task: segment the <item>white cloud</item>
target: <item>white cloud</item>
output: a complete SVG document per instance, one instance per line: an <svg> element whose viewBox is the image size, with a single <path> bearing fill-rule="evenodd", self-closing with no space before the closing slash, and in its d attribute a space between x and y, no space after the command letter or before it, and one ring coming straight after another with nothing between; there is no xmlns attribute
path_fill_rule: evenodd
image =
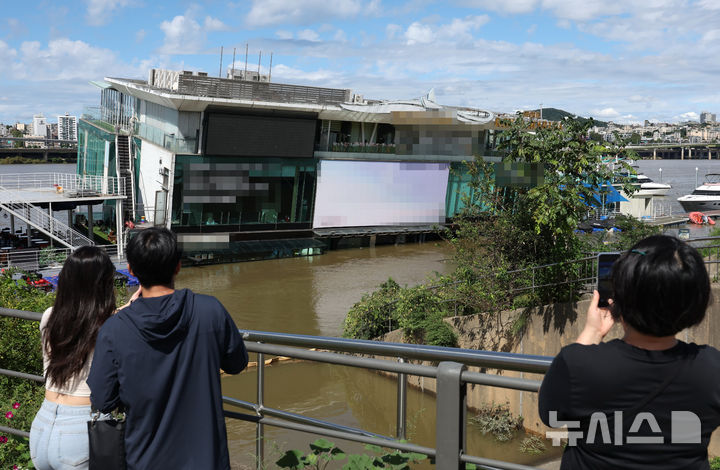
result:
<svg viewBox="0 0 720 470"><path fill-rule="evenodd" d="M415 22L410 25L405 33L405 37L408 45L421 44L426 44L432 42L434 38L434 34L432 29L430 26L424 25L418 22Z"/></svg>
<svg viewBox="0 0 720 470"><path fill-rule="evenodd" d="M163 54L192 54L201 52L205 46L208 32L220 31L228 28L221 20L208 16L206 16L202 25L195 19L199 11L197 7L191 7L182 15L175 16L171 21L164 21L159 25L165 36L163 44L158 51Z"/></svg>
<svg viewBox="0 0 720 470"><path fill-rule="evenodd" d="M502 1L492 0L467 0L461 3L467 6L473 7L505 14L523 14L532 12L538 5L538 0L506 0Z"/></svg>
<svg viewBox="0 0 720 470"><path fill-rule="evenodd" d="M304 30L298 31L297 36L298 39L312 42L319 41L319 37L318 33L310 29L306 29Z"/></svg>
<svg viewBox="0 0 720 470"><path fill-rule="evenodd" d="M331 18L348 18L360 15L376 14L379 10L379 0L336 0L328 2L327 0L252 0L252 6L246 18L246 23L251 27L259 27L283 24L310 24L322 21L326 22Z"/></svg>
<svg viewBox="0 0 720 470"><path fill-rule="evenodd" d="M287 40L291 39L295 36L294 35L291 31L283 30L279 30L275 32L276 37L277 37L282 40Z"/></svg>
<svg viewBox="0 0 720 470"><path fill-rule="evenodd" d="M526 31L526 32L528 35L532 35L536 32L537 28L537 24L532 24Z"/></svg>
<svg viewBox="0 0 720 470"><path fill-rule="evenodd" d="M101 26L107 23L115 10L131 5L132 0L87 0L87 6L86 19L87 23L93 26Z"/></svg>
<svg viewBox="0 0 720 470"><path fill-rule="evenodd" d="M491 20L487 15L481 15L479 16L469 16L463 19L455 18L450 24L443 27L440 34L449 38L459 40L471 40L473 36L472 33Z"/></svg>
<svg viewBox="0 0 720 470"><path fill-rule="evenodd" d="M621 114L613 108L606 108L602 109L593 111L593 115L598 116L602 118L615 118L620 116Z"/></svg>
<svg viewBox="0 0 720 470"><path fill-rule="evenodd" d="M388 24L385 29L386 34L387 38L392 39L393 39L397 36L402 32L402 28L400 25L394 24Z"/></svg>
<svg viewBox="0 0 720 470"><path fill-rule="evenodd" d="M346 34L343 30L339 29L334 33L333 39L336 41L342 42L346 42L347 38Z"/></svg>
<svg viewBox="0 0 720 470"><path fill-rule="evenodd" d="M677 120L682 121L699 121L700 115L696 112L691 111L689 112L683 113L677 116L676 117Z"/></svg>
<svg viewBox="0 0 720 470"><path fill-rule="evenodd" d="M220 31L228 30L229 28L219 19L208 16L205 17L204 23L204 27L205 31L209 32Z"/></svg>

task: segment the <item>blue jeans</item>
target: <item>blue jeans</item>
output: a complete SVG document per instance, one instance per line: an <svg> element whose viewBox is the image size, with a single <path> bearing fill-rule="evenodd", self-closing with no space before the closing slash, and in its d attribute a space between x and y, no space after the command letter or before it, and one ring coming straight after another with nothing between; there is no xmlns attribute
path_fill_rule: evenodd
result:
<svg viewBox="0 0 720 470"><path fill-rule="evenodd" d="M45 400L42 405L31 425L30 436L30 456L37 470L83 470L88 468L88 436L87 423L91 418L91 411L90 406L75 406L61 405Z"/></svg>

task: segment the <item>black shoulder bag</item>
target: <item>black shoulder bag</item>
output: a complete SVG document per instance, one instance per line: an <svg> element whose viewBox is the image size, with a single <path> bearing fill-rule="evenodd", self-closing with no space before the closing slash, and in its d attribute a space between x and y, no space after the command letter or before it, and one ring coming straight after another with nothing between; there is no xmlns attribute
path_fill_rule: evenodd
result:
<svg viewBox="0 0 720 470"><path fill-rule="evenodd" d="M92 411L92 420L88 422L89 452L89 470L126 470L125 435L125 413L121 419L111 417L108 419L100 419L100 412L93 408Z"/></svg>

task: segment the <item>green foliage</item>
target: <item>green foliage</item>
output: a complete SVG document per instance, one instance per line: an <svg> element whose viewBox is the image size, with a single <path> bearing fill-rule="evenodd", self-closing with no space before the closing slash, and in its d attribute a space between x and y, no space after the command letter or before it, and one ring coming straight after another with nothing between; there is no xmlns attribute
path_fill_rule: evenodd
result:
<svg viewBox="0 0 720 470"><path fill-rule="evenodd" d="M38 322L8 317L0 317L0 362L3 368L42 376L43 369ZM33 418L40 406L44 396L44 389L42 385L34 382L0 375L0 418L5 420L4 425L17 429L28 431ZM8 269L0 274L0 307L27 311L42 312L54 302L54 295L32 287L22 280L13 280L23 273L14 269ZM0 444L0 462L12 463L20 468L33 468L29 455L27 439L0 432L0 440L8 442ZM6 412L14 413L11 419L6 418ZM18 408L13 408L14 403L18 403Z"/></svg>
<svg viewBox="0 0 720 470"><path fill-rule="evenodd" d="M525 438L521 441L519 449L522 453L533 455L538 455L543 453L547 450L545 444L541 438L532 434L531 436Z"/></svg>
<svg viewBox="0 0 720 470"><path fill-rule="evenodd" d="M710 468L712 470L720 470L720 457L714 457L709 460Z"/></svg>
<svg viewBox="0 0 720 470"><path fill-rule="evenodd" d="M505 404L491 404L482 406L475 417L470 418L471 423L477 425L483 434L491 433L498 441L505 442L511 440L517 431L522 429L523 420L522 416L514 417L510 411L508 402Z"/></svg>
<svg viewBox="0 0 720 470"><path fill-rule="evenodd" d="M600 252L613 251L624 251L630 249L634 244L647 237L652 235L656 235L662 233L660 227L648 224L634 217L625 215L619 215L615 217L614 225L621 230L614 233L611 238L600 239L591 234L586 235L584 240L588 245L587 251L596 251Z"/></svg>
<svg viewBox="0 0 720 470"><path fill-rule="evenodd" d="M456 346L457 338L451 327L444 322L443 318L450 315L447 301L434 289L423 285L412 287L400 287L393 279L388 279L378 290L369 295L363 296L362 300L354 305L344 320L344 336L361 339L373 339L383 335L397 328L402 328L406 339L412 342L442 346Z"/></svg>
<svg viewBox="0 0 720 470"><path fill-rule="evenodd" d="M50 248L44 248L39 251L38 256L38 261L41 266L48 266L56 264L62 264L66 260L67 254L62 250L58 250Z"/></svg>
<svg viewBox="0 0 720 470"><path fill-rule="evenodd" d="M419 462L427 458L424 454L412 453L406 453L398 451L386 452L378 446L366 445L365 448L377 455L359 454L346 454L331 442L324 439L319 439L310 444L311 452L306 454L298 450L288 450L275 464L281 468L298 469L309 468L319 470L324 470L333 461L348 461L343 465L342 470L368 470L380 468L385 468L395 470L410 470L410 464Z"/></svg>

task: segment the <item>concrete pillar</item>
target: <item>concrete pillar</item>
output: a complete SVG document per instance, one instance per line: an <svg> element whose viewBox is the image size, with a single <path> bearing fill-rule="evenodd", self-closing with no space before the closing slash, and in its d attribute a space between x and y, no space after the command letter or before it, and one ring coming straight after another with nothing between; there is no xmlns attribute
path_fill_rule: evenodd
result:
<svg viewBox="0 0 720 470"><path fill-rule="evenodd" d="M657 156L657 148L654 148L653 151L653 160L656 160Z"/></svg>
<svg viewBox="0 0 720 470"><path fill-rule="evenodd" d="M48 160L48 151L44 151L43 154L43 159L46 163Z"/></svg>
<svg viewBox="0 0 720 470"><path fill-rule="evenodd" d="M711 150L712 149L708 148L708 160L711 160Z"/></svg>
<svg viewBox="0 0 720 470"><path fill-rule="evenodd" d="M692 148L689 147L688 150L688 158L691 159L692 159Z"/></svg>
<svg viewBox="0 0 720 470"><path fill-rule="evenodd" d="M73 220L72 213L72 209L68 209L70 210L67 210L67 225L72 228L73 226Z"/></svg>
<svg viewBox="0 0 720 470"><path fill-rule="evenodd" d="M684 147L681 147L681 160L684 160Z"/></svg>
<svg viewBox="0 0 720 470"><path fill-rule="evenodd" d="M10 214L10 230L12 235L14 236L15 234L15 218L13 214Z"/></svg>
<svg viewBox="0 0 720 470"><path fill-rule="evenodd" d="M91 241L92 240L94 239L93 234L93 227L94 223L93 220L92 205L88 204L87 207L88 217L87 215L88 231L88 237Z"/></svg>

